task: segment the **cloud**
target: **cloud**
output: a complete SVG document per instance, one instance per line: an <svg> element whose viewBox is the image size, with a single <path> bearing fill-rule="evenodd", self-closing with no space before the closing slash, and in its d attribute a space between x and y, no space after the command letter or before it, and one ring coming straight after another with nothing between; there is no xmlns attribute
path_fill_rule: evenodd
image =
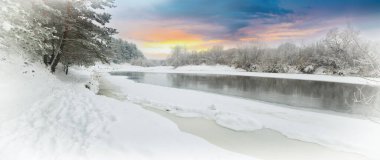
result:
<svg viewBox="0 0 380 160"><path fill-rule="evenodd" d="M318 0L320 1L314 0L303 0L305 1L297 0L281 0L280 3L285 7L300 12L307 12L334 15L349 14L353 14L357 15L362 14L370 14L375 12L379 13L380 11L380 1L378 0Z"/></svg>
<svg viewBox="0 0 380 160"><path fill-rule="evenodd" d="M184 45L197 49L202 49L216 45L231 46L246 41L259 40L277 44L289 40L300 40L313 38L317 35L321 36L329 29L350 24L362 31L368 31L379 28L380 22L380 0L142 0L138 1L134 0L116 0L117 8L110 10L114 17L111 25L120 31L120 37L137 42L145 53L158 53L162 55L169 53L171 47L177 44Z"/></svg>
<svg viewBox="0 0 380 160"><path fill-rule="evenodd" d="M297 29L306 29L324 26L323 22L339 19L345 23L352 23L358 16L369 14L375 14L380 12L380 0L324 0L320 1L306 0L229 0L148 0L144 1L126 0L116 0L118 8L113 12L117 21L125 21L121 27L117 27L122 33L127 32L129 36L133 37L137 36L130 34L140 30L148 31L152 28L170 28L174 30L182 30L190 34L202 35L203 39L210 40L217 39L238 40L243 37L252 36L240 31L240 30L248 28L252 30L256 30L269 25L273 25L303 21L303 24L298 23ZM150 21L148 25L146 21Z"/></svg>
<svg viewBox="0 0 380 160"><path fill-rule="evenodd" d="M155 9L156 14L163 19L167 18L174 19L180 19L188 21L196 21L202 23L210 23L214 25L220 25L226 27L226 31L230 33L235 33L240 29L245 27L249 25L251 20L254 19L268 18L279 17L292 13L292 11L284 8L280 7L277 0L238 0L240 1L232 0L172 0L165 3L158 4Z"/></svg>
<svg viewBox="0 0 380 160"><path fill-rule="evenodd" d="M179 45L188 47L189 49L198 50L204 50L213 46L216 45L223 43L225 41L219 39L207 40L201 35L199 35L188 33L182 30L170 29L161 28L157 28L149 31L139 32L137 32L133 33L134 37L138 37L144 42L142 46L147 49L151 51L155 51L159 53L164 53L162 52L167 51L173 47Z"/></svg>
<svg viewBox="0 0 380 160"><path fill-rule="evenodd" d="M200 35L192 34L185 32L185 31L173 29L157 28L158 29L154 29L147 31L137 31L139 32L132 33L134 37L139 37L141 41L142 40L148 42L152 42L154 43L159 42L163 44L183 43L190 43L194 42L199 41L202 39Z"/></svg>

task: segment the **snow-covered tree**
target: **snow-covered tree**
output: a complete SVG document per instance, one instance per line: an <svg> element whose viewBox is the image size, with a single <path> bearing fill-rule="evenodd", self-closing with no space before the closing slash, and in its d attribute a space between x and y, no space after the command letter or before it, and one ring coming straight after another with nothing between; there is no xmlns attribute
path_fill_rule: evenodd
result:
<svg viewBox="0 0 380 160"><path fill-rule="evenodd" d="M2 19L0 30L0 43L6 48L10 49L15 48L22 49L23 53L28 56L28 58L36 59L40 59L41 55L45 55L50 48L50 46L45 42L56 38L53 34L56 32L55 28L45 26L50 19L45 14L57 13L52 9L44 4L44 2L40 0L32 0L28 1L14 0L0 0L0 19Z"/></svg>
<svg viewBox="0 0 380 160"><path fill-rule="evenodd" d="M266 47L263 43L257 42L242 44L235 48L224 50L220 47L215 47L205 51L194 51L190 53L180 47L174 47L172 54L167 60L168 65L178 66L196 64L198 65L203 63L212 65L219 64L232 66L250 71L256 71L280 73L291 71L300 72L311 74L317 71L323 74L336 74L341 75L348 74L364 76L379 76L380 72L379 67L379 61L374 50L370 51L367 44L360 39L359 32L350 27L342 29L332 29L327 33L325 38L316 42L301 46L290 43L286 43L282 44L276 48L272 47Z"/></svg>
<svg viewBox="0 0 380 160"><path fill-rule="evenodd" d="M376 69L378 65L373 56L370 55L369 49L369 45L361 40L359 36L360 32L356 30L349 26L346 28L341 30L337 29L333 29L328 32L324 41L328 49L328 54L336 59L336 64L342 69L346 69L350 68L355 70L358 74L364 74Z"/></svg>
<svg viewBox="0 0 380 160"><path fill-rule="evenodd" d="M55 35L60 38L56 41L52 41L53 48L55 48L51 56L52 60L51 67L51 71L55 72L58 63L62 63L66 68L70 65L81 65L88 66L93 64L97 61L108 62L107 54L111 54L109 50L111 39L111 35L115 34L117 30L105 26L111 20L111 15L102 11L107 7L114 7L113 3L114 0L44 0L51 7L61 12L62 16L55 17L55 20L48 25L54 26L58 31Z"/></svg>
<svg viewBox="0 0 380 160"><path fill-rule="evenodd" d="M172 65L176 67L183 65L189 64L185 61L187 61L187 58L186 58L188 54L188 51L186 47L182 46L176 46L172 48L172 54L168 59L168 64Z"/></svg>
<svg viewBox="0 0 380 160"><path fill-rule="evenodd" d="M145 58L142 52L138 49L136 45L132 43L128 43L128 42L121 39L118 39L112 38L111 46L110 50L111 49L112 54L110 57L111 60L115 63L125 63L135 59L139 59L139 61L143 61Z"/></svg>
<svg viewBox="0 0 380 160"><path fill-rule="evenodd" d="M106 7L114 7L113 0L30 0L26 1L20 0L0 0L0 18L3 20L0 24L0 43L2 47L10 49L15 48L21 48L23 53L34 59L39 59L43 56L45 63L51 65L51 71L54 72L58 63L63 63L66 67L70 65L90 65L99 60L103 62L108 62L107 54L110 54L109 49L112 35L116 33L116 29L105 27L111 18L110 14L102 12Z"/></svg>

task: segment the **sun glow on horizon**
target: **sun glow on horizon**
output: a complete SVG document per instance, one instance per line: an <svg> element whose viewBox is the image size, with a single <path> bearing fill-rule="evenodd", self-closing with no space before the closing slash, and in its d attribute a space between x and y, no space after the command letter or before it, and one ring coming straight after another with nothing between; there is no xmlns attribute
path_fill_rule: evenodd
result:
<svg viewBox="0 0 380 160"><path fill-rule="evenodd" d="M281 43L289 41L294 42L302 42L322 36L329 30L334 28L352 24L365 35L370 40L376 40L380 43L378 30L380 23L378 16L380 15L380 1L373 0L353 1L344 2L339 0L319 1L284 1L280 3L279 1L257 1L243 0L239 1L225 0L211 0L207 1L197 0L190 1L170 0L150 0L138 2L130 0L116 0L117 8L111 11L115 14L115 19L111 21L111 25L119 30L121 38L131 40L137 42L139 47L145 54L155 55L169 55L173 46L184 46L192 50L206 50L214 46L223 46L226 48L231 48L241 43L245 43L253 41L259 41L271 45L277 45Z"/></svg>

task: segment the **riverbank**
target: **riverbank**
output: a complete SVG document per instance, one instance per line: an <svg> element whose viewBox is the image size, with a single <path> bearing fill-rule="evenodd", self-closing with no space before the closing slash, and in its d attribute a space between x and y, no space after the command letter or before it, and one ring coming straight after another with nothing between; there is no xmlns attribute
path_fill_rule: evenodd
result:
<svg viewBox="0 0 380 160"><path fill-rule="evenodd" d="M183 117L172 114L170 110L160 110L149 105L139 104L145 109L162 116L170 120L176 124L180 130L186 133L189 133L204 139L211 143L227 150L266 160L276 160L280 159L289 160L302 160L306 159L313 160L334 160L338 159L353 160L368 160L370 159L362 155L334 150L314 143L305 142L293 139L290 139L278 132L268 129L261 129L253 131L235 131L217 124L214 120L196 117ZM123 101L128 101L128 96L124 95L121 89L115 84L113 84L103 77L98 80L100 80L99 94L114 98Z"/></svg>
<svg viewBox="0 0 380 160"><path fill-rule="evenodd" d="M249 72L241 69L237 69L227 66L222 65L210 66L205 65L191 66L184 66L176 68L169 66L147 67L133 66L128 64L118 65L114 64L111 66L107 66L101 65L97 67L107 70L127 71L132 72L136 71L141 72L169 73L194 73L213 74L228 75L251 76L255 77L276 78L290 79L305 80L321 81L330 82L336 82L343 83L356 84L373 85L380 86L380 78L357 77L347 76L322 75L314 74L299 74L293 73L295 74L281 73L271 73Z"/></svg>
<svg viewBox="0 0 380 160"><path fill-rule="evenodd" d="M126 99L140 105L156 108L173 114L182 117L201 117L215 121L219 125L237 131L253 131L265 128L277 131L289 138L315 143L337 150L362 154L374 159L380 158L380 156L376 149L380 147L380 139L378 136L380 133L380 125L374 122L364 118L358 118L331 114L319 113L311 111L300 110L267 103L236 98L208 93L202 92L171 88L138 83L128 80L124 77L118 77L106 76L105 78L112 83L117 85L120 90L126 95Z"/></svg>

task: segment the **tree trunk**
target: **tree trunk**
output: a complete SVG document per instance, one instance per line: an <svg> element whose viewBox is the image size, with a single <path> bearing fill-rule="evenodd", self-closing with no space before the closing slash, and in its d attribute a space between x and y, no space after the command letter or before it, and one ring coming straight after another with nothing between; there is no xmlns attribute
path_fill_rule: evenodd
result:
<svg viewBox="0 0 380 160"><path fill-rule="evenodd" d="M63 33L60 46L59 45L59 50L53 58L51 66L51 72L54 73L58 64L59 63L63 53L64 53L65 39L67 39L69 30L69 19L71 15L71 9L72 3L71 5L71 0L68 0L67 3L66 9L67 13L65 20L65 24L63 31Z"/></svg>
<svg viewBox="0 0 380 160"><path fill-rule="evenodd" d="M56 56L54 58L53 62L51 66L51 72L54 73L55 73L56 68L59 62L62 55L62 52L58 52Z"/></svg>
<svg viewBox="0 0 380 160"><path fill-rule="evenodd" d="M69 67L69 65L64 65L64 71L66 75L68 75Z"/></svg>
<svg viewBox="0 0 380 160"><path fill-rule="evenodd" d="M47 55L45 55L41 56L43 57L43 61L46 67L48 67L49 63L48 65L48 60L49 56Z"/></svg>

